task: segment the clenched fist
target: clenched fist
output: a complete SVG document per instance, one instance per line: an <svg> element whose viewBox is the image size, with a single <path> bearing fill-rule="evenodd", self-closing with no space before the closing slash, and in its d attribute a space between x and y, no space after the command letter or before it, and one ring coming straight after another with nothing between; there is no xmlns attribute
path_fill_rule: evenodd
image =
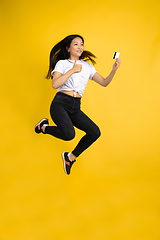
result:
<svg viewBox="0 0 160 240"><path fill-rule="evenodd" d="M74 74L75 73L81 72L82 68L82 65L80 64L76 64L77 60L75 60L73 67Z"/></svg>

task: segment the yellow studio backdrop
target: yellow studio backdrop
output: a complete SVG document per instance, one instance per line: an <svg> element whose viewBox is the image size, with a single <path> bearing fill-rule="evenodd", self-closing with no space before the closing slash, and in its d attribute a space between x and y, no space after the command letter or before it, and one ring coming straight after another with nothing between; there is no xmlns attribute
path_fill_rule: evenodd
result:
<svg viewBox="0 0 160 240"><path fill-rule="evenodd" d="M159 186L160 154L160 93L160 0L110 1L106 0L95 1L87 0L77 1L40 1L0 0L1 49L0 94L1 98L0 105L1 116L0 121L1 148L0 155L0 214L0 240L98 240L160 240L159 222L160 192ZM110 73L114 60L112 59L114 51L120 52L122 63L110 85L105 89L94 82L89 81L82 99L82 109L100 127L102 135L95 143L78 158L69 176L64 173L61 155L62 151L71 151L84 133L76 129L76 138L70 142L64 142L48 135L37 134L33 131L35 125L42 117L48 117L51 125L53 124L49 114L50 104L56 92L51 86L51 80L44 79L48 70L50 49L58 42L69 34L81 34L85 40L85 49L94 53L97 57L96 69L104 78Z"/></svg>

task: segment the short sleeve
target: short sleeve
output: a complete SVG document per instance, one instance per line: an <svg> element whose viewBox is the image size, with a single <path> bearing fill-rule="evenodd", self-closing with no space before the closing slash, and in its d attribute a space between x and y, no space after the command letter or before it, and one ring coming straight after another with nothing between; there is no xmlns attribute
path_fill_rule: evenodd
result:
<svg viewBox="0 0 160 240"><path fill-rule="evenodd" d="M63 67L62 62L60 59L56 64L54 69L52 70L51 74L53 77L53 73L56 71L61 73L62 75L63 73Z"/></svg>
<svg viewBox="0 0 160 240"><path fill-rule="evenodd" d="M95 68L90 64L90 74L89 79L93 80L92 79L93 77L96 72L97 72Z"/></svg>

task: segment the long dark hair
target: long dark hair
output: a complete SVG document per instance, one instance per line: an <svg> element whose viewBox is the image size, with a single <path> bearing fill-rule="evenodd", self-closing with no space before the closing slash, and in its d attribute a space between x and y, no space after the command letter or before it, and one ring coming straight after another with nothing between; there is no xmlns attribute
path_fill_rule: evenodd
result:
<svg viewBox="0 0 160 240"><path fill-rule="evenodd" d="M70 56L69 52L67 50L70 46L71 43L74 38L78 37L82 39L84 45L84 40L82 36L78 35L70 35L66 37L61 41L55 45L52 49L50 53L50 63L48 73L46 77L48 79L52 78L52 77L51 73L55 66L58 61L61 60L68 59ZM90 52L88 51L83 51L83 52L79 59L81 60L83 59L85 61L91 61L93 65L96 63L94 59L96 56Z"/></svg>

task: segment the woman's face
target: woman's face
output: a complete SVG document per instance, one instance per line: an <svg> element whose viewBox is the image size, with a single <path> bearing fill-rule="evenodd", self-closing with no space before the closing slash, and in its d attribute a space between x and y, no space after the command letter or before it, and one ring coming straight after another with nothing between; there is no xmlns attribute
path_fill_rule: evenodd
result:
<svg viewBox="0 0 160 240"><path fill-rule="evenodd" d="M84 47L82 39L78 37L77 37L73 39L71 43L69 49L68 47L68 51L70 54L70 59L75 60L75 59L79 59L79 58L82 54L84 50Z"/></svg>

